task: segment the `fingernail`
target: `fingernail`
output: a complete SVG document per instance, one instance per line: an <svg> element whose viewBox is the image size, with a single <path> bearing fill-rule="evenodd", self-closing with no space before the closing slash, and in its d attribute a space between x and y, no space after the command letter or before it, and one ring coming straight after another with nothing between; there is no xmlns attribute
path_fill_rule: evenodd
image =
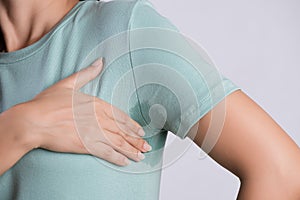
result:
<svg viewBox="0 0 300 200"><path fill-rule="evenodd" d="M102 57L98 59L92 63L92 67L93 65L96 69L97 68L99 67L99 69L102 65L102 61L103 61Z"/></svg>
<svg viewBox="0 0 300 200"><path fill-rule="evenodd" d="M139 132L138 130L138 135L143 136L145 135L145 133L143 129L144 128L140 128Z"/></svg>
<svg viewBox="0 0 300 200"><path fill-rule="evenodd" d="M130 162L128 158L125 158L124 161L125 165L131 164L130 163Z"/></svg>
<svg viewBox="0 0 300 200"><path fill-rule="evenodd" d="M141 161L142 160L145 158L145 155L140 152L138 152L138 157Z"/></svg>
<svg viewBox="0 0 300 200"><path fill-rule="evenodd" d="M151 151L152 149L152 148L146 141L143 146L143 148L147 151Z"/></svg>

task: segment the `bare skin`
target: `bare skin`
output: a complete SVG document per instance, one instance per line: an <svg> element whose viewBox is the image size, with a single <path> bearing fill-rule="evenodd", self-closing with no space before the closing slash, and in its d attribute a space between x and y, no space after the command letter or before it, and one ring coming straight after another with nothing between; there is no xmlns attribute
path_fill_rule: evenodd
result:
<svg viewBox="0 0 300 200"><path fill-rule="evenodd" d="M2 31L4 38L6 49L7 52L11 52L25 47L32 44L38 40L44 35L62 19L66 14L79 0L60 0L62 1L52 0L41 1L35 0L28 0L24 1L20 0L0 0L0 27Z"/></svg>
<svg viewBox="0 0 300 200"><path fill-rule="evenodd" d="M278 124L256 103L241 90L237 90L225 98L226 116L220 136L212 150L208 152L211 157L224 167L239 177L241 181L241 187L238 196L238 200L263 200L267 199L278 200L284 199L289 200L296 200L300 199L300 150L298 146ZM199 121L198 130L195 137L191 132L189 136L199 147L203 146L203 140L206 135L213 134L215 126L208 130L213 112L222 112L222 104L219 104Z"/></svg>
<svg viewBox="0 0 300 200"><path fill-rule="evenodd" d="M225 98L226 102L226 116L220 136L211 151L202 145L205 135L213 135L214 129L218 125L212 125L211 129L207 132L209 126L211 121L211 116L213 112L219 113L221 108L219 104L199 121L198 128L195 135L191 133L189 136L197 145L207 151L211 157L224 167L239 177L241 181L241 187L238 196L238 200L261 200L270 199L275 200L279 199L296 200L300 199L300 152L299 148L295 143L281 127L259 106L242 91L239 90L229 95ZM49 1L41 1L29 0L25 1L19 0L0 0L0 26L3 33L7 51L10 52L24 47L36 41L44 35L71 7L75 5L77 1L71 0ZM0 142L6 140L0 146L5 145L13 148L15 152L11 154L15 161L8 164L11 165L15 162L26 152L33 148L40 146L52 149L55 149L55 142L46 144L43 136L39 137L29 134L25 137L18 135L19 129L11 130L11 134L4 136L5 124L15 127L20 127L20 120L15 113L23 112L27 113L29 105L33 106L37 104L25 103L0 116ZM47 101L47 95L41 95L36 101ZM67 90L68 86L61 83L59 87L63 90ZM5 160L3 156L4 149L0 149L0 160ZM24 127L29 128L34 125L29 123ZM46 7L45 12L36 12ZM13 122L9 121L14 117L17 119ZM50 2L52 6L47 6ZM63 147L58 145L58 149ZM32 118L34 115L29 114ZM47 123L46 119L43 123Z"/></svg>

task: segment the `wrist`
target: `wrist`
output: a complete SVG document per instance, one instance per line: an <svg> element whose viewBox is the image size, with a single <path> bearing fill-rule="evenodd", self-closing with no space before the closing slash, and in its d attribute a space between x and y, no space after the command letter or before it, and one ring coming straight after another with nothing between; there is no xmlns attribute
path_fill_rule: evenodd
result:
<svg viewBox="0 0 300 200"><path fill-rule="evenodd" d="M35 148L39 148L39 139L30 126L29 114L29 110L27 107L27 103L22 103L14 106L0 114L1 123L3 123L3 125L9 133L9 134L13 135L14 141L18 146L27 151L29 151Z"/></svg>

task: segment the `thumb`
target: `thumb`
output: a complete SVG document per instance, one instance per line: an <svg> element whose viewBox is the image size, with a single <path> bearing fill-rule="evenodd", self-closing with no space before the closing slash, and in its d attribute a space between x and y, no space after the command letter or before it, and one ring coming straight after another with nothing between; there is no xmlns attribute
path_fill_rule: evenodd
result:
<svg viewBox="0 0 300 200"><path fill-rule="evenodd" d="M75 90L77 90L84 86L86 84L93 79L97 77L98 73L99 74L103 67L103 59L101 58L99 59L98 59L90 66L83 69L79 71L60 81L58 84L64 87L71 88Z"/></svg>

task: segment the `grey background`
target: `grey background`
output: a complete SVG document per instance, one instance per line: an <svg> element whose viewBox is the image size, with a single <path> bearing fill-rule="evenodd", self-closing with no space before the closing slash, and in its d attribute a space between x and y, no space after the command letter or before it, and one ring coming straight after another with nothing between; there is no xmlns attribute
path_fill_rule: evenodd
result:
<svg viewBox="0 0 300 200"><path fill-rule="evenodd" d="M225 1L217 0L204 1L198 0L181 1L177 0L150 0L158 11L169 19L184 33L206 49L208 53L217 65L221 72L241 87L244 91L270 114L285 131L300 145L300 108L298 104L300 100L300 59L300 0L294 0L229 0ZM211 158L199 159L200 148L193 144L184 155L172 165L163 169L160 200L178 200L187 199L191 200L208 199L235 199L237 195L240 184L238 179L228 171L217 164ZM167 142L180 139L169 134ZM181 141L188 143L188 139Z"/></svg>

